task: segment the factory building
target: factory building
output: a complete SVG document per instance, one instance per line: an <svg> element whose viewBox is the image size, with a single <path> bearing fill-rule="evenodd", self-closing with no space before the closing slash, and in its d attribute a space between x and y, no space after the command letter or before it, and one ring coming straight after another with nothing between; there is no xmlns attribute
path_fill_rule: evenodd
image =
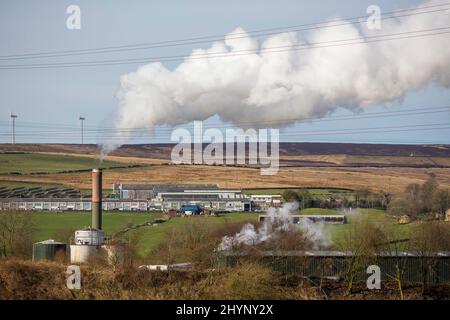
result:
<svg viewBox="0 0 450 320"><path fill-rule="evenodd" d="M179 209L184 204L193 204L201 206L203 208L218 211L236 212L241 211L250 211L250 197L244 194L239 190L231 190L217 189L215 190L185 190L182 192L160 192L155 198L150 201L149 207L157 210L161 210L165 211L171 209Z"/></svg>
<svg viewBox="0 0 450 320"><path fill-rule="evenodd" d="M150 200L155 198L159 193L164 192L182 192L187 189L192 190L216 190L220 188L215 184L178 184L174 185L168 184L113 184L113 196L122 199L129 199Z"/></svg>
<svg viewBox="0 0 450 320"><path fill-rule="evenodd" d="M281 195L252 195L251 194L250 199L252 206L252 210L255 211L267 211L269 207L280 207L282 202L282 198Z"/></svg>
<svg viewBox="0 0 450 320"><path fill-rule="evenodd" d="M19 198L13 199L0 199L0 210L28 210L51 211L88 211L92 210L92 203L90 198L75 199L71 198L61 199L48 198L50 199L38 198ZM104 199L102 203L102 209L106 211L148 211L147 200L112 199Z"/></svg>
<svg viewBox="0 0 450 320"><path fill-rule="evenodd" d="M255 211L265 211L270 207L280 207L282 199L280 195L245 195L241 190L221 189L215 184L189 184L173 185L163 184L159 185L153 184L113 184L113 193L101 200L101 209L105 211L167 211L171 209L179 210L184 205L197 205L204 209L215 211L230 212ZM2 190L8 196L0 197L0 210L31 210L54 211L89 211L93 209L93 204L91 196L82 196L74 193L71 189L63 189L65 193L56 188L48 189L44 192L21 188L25 190L14 190L14 194L9 190ZM60 197L68 192L74 196Z"/></svg>

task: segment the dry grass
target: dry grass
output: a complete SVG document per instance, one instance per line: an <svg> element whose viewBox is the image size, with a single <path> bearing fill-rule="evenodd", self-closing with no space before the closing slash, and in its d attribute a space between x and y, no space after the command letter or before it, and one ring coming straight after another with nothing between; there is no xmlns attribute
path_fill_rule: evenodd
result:
<svg viewBox="0 0 450 320"><path fill-rule="evenodd" d="M373 164L396 165L433 165L450 166L450 158L446 157L425 157L417 156L419 157L399 156L385 156L357 155L338 154L334 155L284 155L280 156L280 160L299 161L325 162L336 165L347 165L356 163L361 164Z"/></svg>
<svg viewBox="0 0 450 320"><path fill-rule="evenodd" d="M13 259L0 259L0 300L59 299L148 299L152 300L159 299L296 299L300 300L323 299L323 294L319 289L301 277L294 275L284 275L276 273L259 264L249 262L243 263L233 268L211 272L200 272L196 271L182 272L156 272L140 270L133 268L124 268L116 270L102 266L81 266L82 290L69 290L66 286L66 264L51 262L35 262ZM382 290L368 290L363 282L356 284L354 292L348 296L342 282L326 281L320 283L324 287L331 299L400 299L394 283L382 283ZM448 299L448 286L435 287L423 297L420 292L420 287L416 284L404 284L405 299Z"/></svg>
<svg viewBox="0 0 450 320"><path fill-rule="evenodd" d="M168 162L168 160L152 158L127 157L121 156L116 156L108 155L102 160L118 162L129 164L164 164ZM98 155L94 154L83 154L67 152L31 152L29 153L43 154L78 157L94 159L99 159Z"/></svg>
<svg viewBox="0 0 450 320"><path fill-rule="evenodd" d="M3 259L0 263L0 300L19 299L153 299L286 299L303 299L316 298L315 294L310 294L310 286L297 283L292 283L289 287L282 283L279 276L266 267L253 263L242 264L235 268L213 272L200 272L196 271L182 272L155 272L135 269L131 267L113 270L112 268L98 265L81 267L81 290L69 290L66 286L66 265L53 262L42 262L36 263L14 259L7 260Z"/></svg>
<svg viewBox="0 0 450 320"><path fill-rule="evenodd" d="M361 188L367 188L374 191L383 190L391 192L400 192L410 183L422 183L428 179L430 174L434 174L442 187L450 187L450 168L336 168L297 167L293 168L281 168L277 174L272 176L261 176L258 169L229 167L197 166L185 165L181 166L173 165L156 165L151 167L111 170L105 170L103 177L106 189L114 183L177 183L181 181L191 183L216 183L225 188L243 188L303 186L314 187L340 187L356 189ZM0 175L0 180L11 181L63 184L72 187L86 189L90 189L90 172L84 173L30 175L24 176Z"/></svg>

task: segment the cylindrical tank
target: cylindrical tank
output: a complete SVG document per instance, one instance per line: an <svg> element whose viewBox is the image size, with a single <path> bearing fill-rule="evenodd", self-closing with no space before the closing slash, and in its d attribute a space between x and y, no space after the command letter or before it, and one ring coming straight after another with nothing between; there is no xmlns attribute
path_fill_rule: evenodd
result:
<svg viewBox="0 0 450 320"><path fill-rule="evenodd" d="M92 228L97 229L101 229L102 227L102 169L93 169L92 172Z"/></svg>
<svg viewBox="0 0 450 320"><path fill-rule="evenodd" d="M51 239L39 242L33 244L33 253L32 257L33 261L44 260L54 261L56 257L61 259L64 260L66 256L67 245L64 243L55 241Z"/></svg>
<svg viewBox="0 0 450 320"><path fill-rule="evenodd" d="M90 228L86 228L84 229L75 231L75 244L78 245L92 245L96 246L101 245L105 242L105 235L103 231L98 229Z"/></svg>
<svg viewBox="0 0 450 320"><path fill-rule="evenodd" d="M70 248L70 259L71 263L88 263L90 258L96 253L97 253L98 247L93 245L71 245Z"/></svg>

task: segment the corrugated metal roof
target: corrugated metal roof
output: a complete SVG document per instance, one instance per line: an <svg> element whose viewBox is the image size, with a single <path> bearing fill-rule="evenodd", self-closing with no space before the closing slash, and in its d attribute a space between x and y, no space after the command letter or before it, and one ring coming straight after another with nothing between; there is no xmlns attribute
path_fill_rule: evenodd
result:
<svg viewBox="0 0 450 320"><path fill-rule="evenodd" d="M122 190L137 190L160 191L175 191L179 190L182 191L186 189L194 190L203 189L209 190L218 189L218 184L122 184ZM115 187L119 188L120 184L115 184Z"/></svg>

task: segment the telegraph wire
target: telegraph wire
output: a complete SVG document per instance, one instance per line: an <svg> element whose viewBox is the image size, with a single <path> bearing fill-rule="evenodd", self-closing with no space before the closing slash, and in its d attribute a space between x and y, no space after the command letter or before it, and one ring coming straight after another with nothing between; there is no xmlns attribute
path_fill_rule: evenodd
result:
<svg viewBox="0 0 450 320"><path fill-rule="evenodd" d="M100 60L77 62L43 63L35 64L0 65L0 69L42 68L46 67L87 66L100 64L107 65L119 64L124 62L135 63L147 63L159 61L160 62L184 60L187 61L208 58L232 57L237 56L259 54L264 54L276 52L298 51L347 45L368 43L375 42L393 40L404 39L404 37L397 37L398 36L437 31L448 30L450 27L439 27L441 28L426 29L389 34L376 35L354 38L341 39L310 43L306 43L255 49L237 50L230 52L216 52L193 54L189 56L183 55L163 56L143 58L135 58L108 60ZM450 33L450 31L446 32L442 32L413 35L406 37L411 38L436 35ZM339 42L347 42L350 41L355 41L357 42L343 43L339 44ZM373 39L375 40L369 41L365 39ZM397 38L387 38L389 37L395 37ZM331 44L338 43L335 45Z"/></svg>
<svg viewBox="0 0 450 320"><path fill-rule="evenodd" d="M334 40L320 43L326 45L317 46L315 47L310 44L303 44L288 46L290 48L283 50L273 50L273 48L264 48L252 50L254 52L240 53L231 52L225 53L209 53L199 54L199 56L176 56L148 58L142 58L115 60L103 60L80 62L68 62L48 64L33 64L11 65L0 65L0 69L6 70L25 69L41 69L58 68L104 66L117 65L136 64L156 62L185 61L204 59L226 58L250 55L258 54L279 53L284 52L310 50L315 49L335 47L339 47L377 42L407 39L448 34L450 33L450 31L443 31L441 32L404 36L384 39L364 40L353 42L333 44L327 45L326 43L349 41L350 40ZM432 29L405 32L401 34L427 32L431 30L445 30L450 29L450 27L444 27ZM393 35L382 35L385 37L390 37Z"/></svg>
<svg viewBox="0 0 450 320"><path fill-rule="evenodd" d="M312 136L321 135L340 134L338 135L347 134L383 133L400 132L408 131L441 130L450 129L450 123L436 123L432 124L418 124L397 126L393 126L354 128L335 129L325 130L292 130L289 132L280 133L280 136ZM28 137L33 138L53 137L53 135L46 135L33 132L26 132L15 135L20 138ZM97 134L89 133L84 136L91 138L95 137L100 138L110 138L114 139L117 135L112 136L109 134L103 133ZM75 138L80 135L72 133L65 134L61 133L55 138L62 139ZM161 134L151 134L151 138L167 137L167 134ZM127 135L127 137L141 136L143 134L139 132ZM1 137L11 136L7 133L0 133Z"/></svg>
<svg viewBox="0 0 450 320"><path fill-rule="evenodd" d="M450 109L450 104L449 106L431 107L410 108L403 110L395 110L346 115L336 116L325 118L310 118L294 121L291 119L285 119L258 121L240 122L236 124L221 124L204 126L205 129L209 128L220 128L218 129L234 128L237 126L248 126L255 125L259 127L263 125L269 126L274 124L293 123L297 124L306 123L318 123L332 121L340 121L366 119L378 118L397 116L422 115L426 114L449 113ZM66 131L79 132L80 128L79 126L65 124L32 122L22 121L18 124L20 128L55 128L55 130L43 131L36 131L38 132L49 133L68 132ZM84 126L86 132L121 132L144 131L148 131L151 127L110 127ZM158 131L173 131L172 127L167 128L163 127L158 127ZM9 121L0 121L0 126L9 127L10 125ZM185 124L186 127L192 127L192 124ZM66 128L68 128L64 131L57 131Z"/></svg>
<svg viewBox="0 0 450 320"><path fill-rule="evenodd" d="M206 43L213 41L221 41L227 34L211 36L205 36L190 38L149 43L115 46L85 49L41 52L37 53L13 54L0 56L0 60L8 60L31 59L57 57L77 55L93 54L117 52L126 51L178 46ZM367 17L367 15L343 19L333 19L320 22L296 25L285 27L279 27L236 33L232 36L228 36L229 39L237 39L245 37L249 35L256 37L266 36L280 33L280 30L287 30L284 32L297 32L325 28L331 28L351 24ZM446 11L450 9L450 7L436 10L412 13L403 15L394 15L394 14L407 11L416 11L431 8L449 6L450 2L441 4L421 7L422 8L401 9L381 14L380 20L395 19L416 15ZM342 23L329 25L333 21L340 21L347 20ZM276 31L278 32L267 33L266 31ZM385 17L386 15L393 15L395 16ZM311 27L309 28L297 29L303 27ZM324 27L320 25L325 24Z"/></svg>

